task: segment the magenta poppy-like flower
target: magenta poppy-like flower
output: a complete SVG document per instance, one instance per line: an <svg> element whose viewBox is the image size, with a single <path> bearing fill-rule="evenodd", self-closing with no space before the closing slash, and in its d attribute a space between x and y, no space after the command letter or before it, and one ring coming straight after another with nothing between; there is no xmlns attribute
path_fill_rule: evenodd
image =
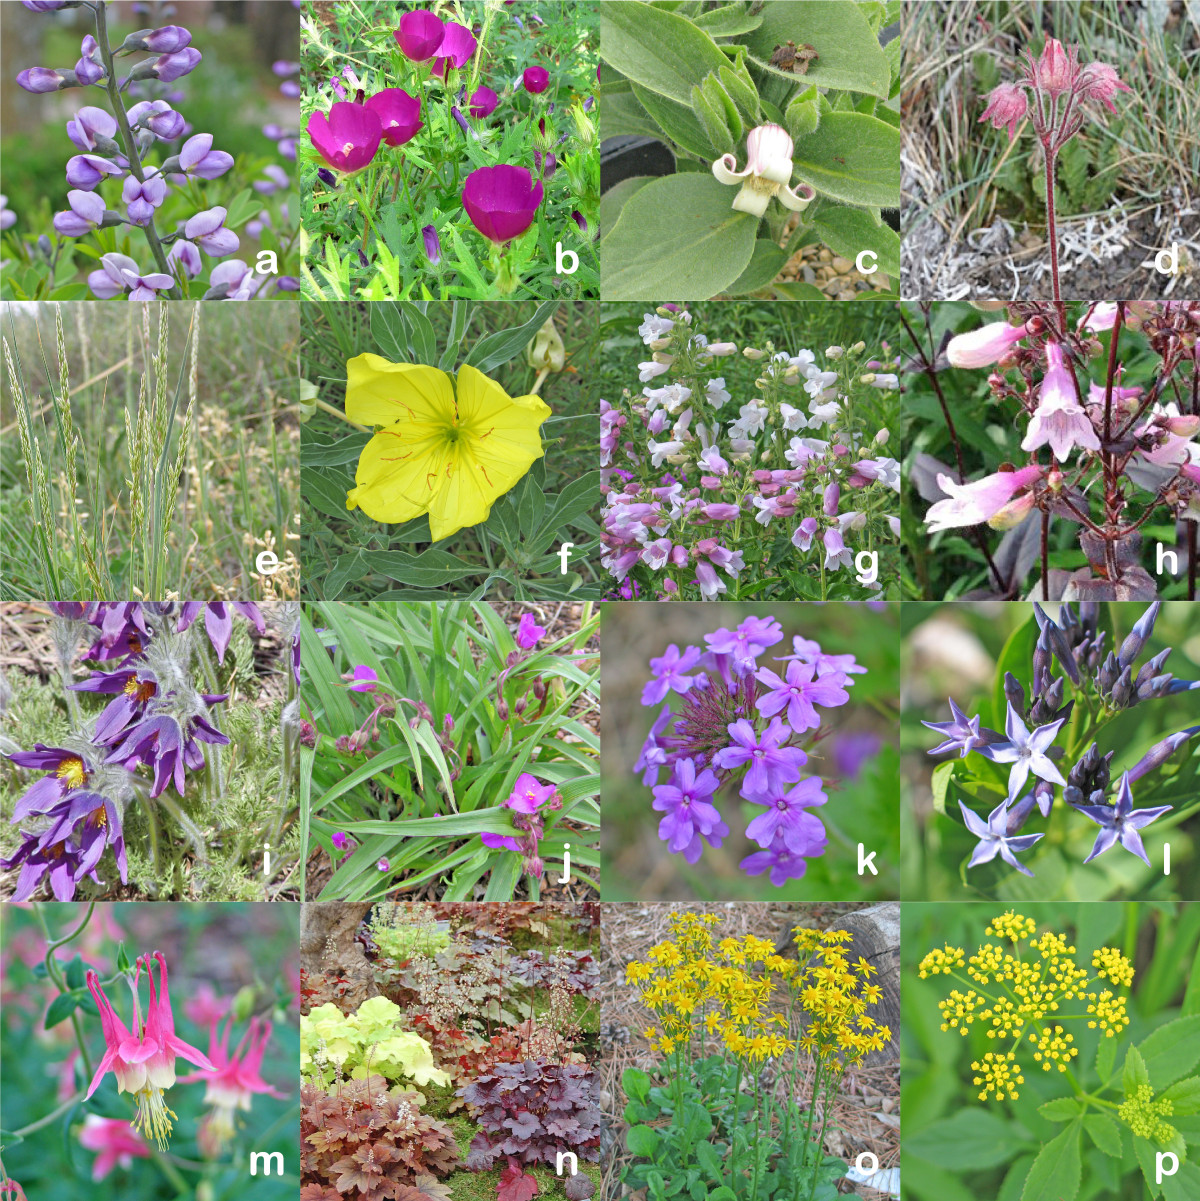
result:
<svg viewBox="0 0 1200 1201"><path fill-rule="evenodd" d="M399 88L390 88L375 94L366 101L365 107L375 112L380 119L383 140L391 147L403 145L412 139L422 127L420 115L420 101Z"/></svg>
<svg viewBox="0 0 1200 1201"><path fill-rule="evenodd" d="M445 35L445 24L431 11L422 9L406 13L401 17L399 28L392 33L403 54L413 62L425 61L432 57L441 44Z"/></svg>
<svg viewBox="0 0 1200 1201"><path fill-rule="evenodd" d="M499 101L498 94L488 87L480 85L471 96L469 102L469 111L471 116L478 119L487 117L497 108Z"/></svg>
<svg viewBox="0 0 1200 1201"><path fill-rule="evenodd" d="M521 649L530 649L546 635L546 629L538 625L533 615L527 612L522 615L516 634L516 640Z"/></svg>
<svg viewBox="0 0 1200 1201"><path fill-rule="evenodd" d="M532 224L543 198L543 186L541 181L534 182L528 169L508 164L476 169L466 179L462 193L463 204L473 225L484 236L496 243L505 243L525 232Z"/></svg>
<svg viewBox="0 0 1200 1201"><path fill-rule="evenodd" d="M206 133L193 135L184 144L179 154L180 168L186 175L206 179L214 179L226 173L233 165L233 157L226 152L212 150L213 135Z"/></svg>
<svg viewBox="0 0 1200 1201"><path fill-rule="evenodd" d="M447 65L460 69L476 52L477 42L470 29L456 22L448 22L445 26L445 32L442 42L438 47L433 73L440 78L445 78Z"/></svg>
<svg viewBox="0 0 1200 1201"><path fill-rule="evenodd" d="M526 68L523 74L523 86L529 93L539 94L545 91L549 85L549 73L546 68L538 66Z"/></svg>
<svg viewBox="0 0 1200 1201"><path fill-rule="evenodd" d="M69 210L54 214L53 222L55 230L64 236L77 237L88 233L100 227L106 210L104 200L94 192L79 190L70 190L68 194Z"/></svg>
<svg viewBox="0 0 1200 1201"><path fill-rule="evenodd" d="M153 218L155 209L163 203L167 194L167 186L165 180L159 175L150 176L140 182L132 174L124 180L122 198L126 205L127 217L131 223L141 226L147 225Z"/></svg>
<svg viewBox="0 0 1200 1201"><path fill-rule="evenodd" d="M330 166L345 173L351 173L366 167L375 157L383 136L382 120L378 112L363 105L339 101L332 106L328 115L315 111L309 118L307 130L314 147Z"/></svg>

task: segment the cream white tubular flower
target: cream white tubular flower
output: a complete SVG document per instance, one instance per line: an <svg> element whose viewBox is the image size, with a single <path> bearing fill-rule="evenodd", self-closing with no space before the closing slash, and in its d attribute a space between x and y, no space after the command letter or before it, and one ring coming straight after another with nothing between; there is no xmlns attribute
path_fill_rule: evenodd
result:
<svg viewBox="0 0 1200 1201"><path fill-rule="evenodd" d="M773 123L754 128L747 137L747 166L740 172L736 170L737 161L734 155L726 154L711 164L716 180L728 185L742 184L731 208L759 217L763 215L773 195L789 210L802 211L815 197L815 190L803 182L794 190L789 187L792 173L793 140L784 128Z"/></svg>

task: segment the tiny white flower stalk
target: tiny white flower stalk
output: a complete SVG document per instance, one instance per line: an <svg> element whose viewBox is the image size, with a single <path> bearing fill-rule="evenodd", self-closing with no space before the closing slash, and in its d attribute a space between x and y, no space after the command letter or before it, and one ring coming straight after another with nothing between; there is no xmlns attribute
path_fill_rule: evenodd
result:
<svg viewBox="0 0 1200 1201"><path fill-rule="evenodd" d="M732 204L733 209L759 217L763 216L772 196L791 211L802 211L815 197L815 189L801 182L795 190L789 187L792 171L793 140L785 129L779 125L767 124L752 129L747 138L747 166L741 171L736 171L737 161L734 155L726 153L712 163L712 171L718 181L727 185L742 184Z"/></svg>

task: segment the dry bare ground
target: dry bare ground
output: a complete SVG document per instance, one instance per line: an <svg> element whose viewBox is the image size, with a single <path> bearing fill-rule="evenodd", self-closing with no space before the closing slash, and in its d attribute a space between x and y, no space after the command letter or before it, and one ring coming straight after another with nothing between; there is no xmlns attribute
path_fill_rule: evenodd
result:
<svg viewBox="0 0 1200 1201"><path fill-rule="evenodd" d="M606 902L602 907L600 970L601 1044L597 1067L605 1125L601 1164L604 1173L600 1197L609 1201L625 1196L641 1201L646 1192L627 1193L620 1180L624 1166L634 1159L625 1147L626 1125L621 1117L626 1101L620 1084L623 1071L630 1066L653 1072L657 1059L641 1032L650 1022L650 1016L641 1005L635 987L624 983L624 968L631 960L644 959L651 946L670 937L668 919L673 912L715 913L723 919L717 937L753 935L776 942L781 954L794 954L789 931L800 925L823 930L838 927L846 914L866 908L860 904L697 903L649 904ZM882 1170L900 1166L900 1069L894 1054L884 1062L848 1073L830 1119L825 1145L827 1151L852 1163L863 1151L875 1154ZM839 1186L842 1192L880 1201L885 1201L888 1194L843 1180ZM801 1106L810 1098L813 1072L811 1062L799 1080ZM798 1038L801 1024L794 1018L789 1037Z"/></svg>

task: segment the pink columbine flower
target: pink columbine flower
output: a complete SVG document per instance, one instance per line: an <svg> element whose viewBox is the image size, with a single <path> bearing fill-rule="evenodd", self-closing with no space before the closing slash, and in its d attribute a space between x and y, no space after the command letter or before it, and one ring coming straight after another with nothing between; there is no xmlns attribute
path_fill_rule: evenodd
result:
<svg viewBox="0 0 1200 1201"><path fill-rule="evenodd" d="M148 1158L150 1153L144 1139L127 1121L119 1119L106 1119L94 1114L86 1114L79 1136L80 1145L89 1150L99 1152L93 1164L92 1177L94 1181L102 1180L117 1166L127 1169L131 1167L134 1158Z"/></svg>
<svg viewBox="0 0 1200 1201"><path fill-rule="evenodd" d="M524 613L521 617L515 637L518 645L523 649L530 649L545 636L546 629L538 625L532 614Z"/></svg>
<svg viewBox="0 0 1200 1201"><path fill-rule="evenodd" d="M759 217L763 215L772 196L777 197L784 206L793 211L801 211L815 198L816 192L808 184L802 183L794 190L789 187L792 173L794 144L790 135L781 125L767 124L754 128L747 137L747 166L740 172L736 170L737 160L733 154L724 154L712 164L713 175L722 183L729 185L742 184L732 204L733 209Z"/></svg>
<svg viewBox="0 0 1200 1201"><path fill-rule="evenodd" d="M930 533L992 521L1009 503L1018 492L1030 485L1042 475L1044 469L1036 464L1010 472L1001 472L986 476L972 483L958 484L950 477L940 473L937 478L938 485L951 498L934 503L927 512L926 521Z"/></svg>
<svg viewBox="0 0 1200 1201"><path fill-rule="evenodd" d="M1056 342L1046 344L1047 369L1040 386L1038 405L1021 445L1023 450L1032 451L1048 443L1055 459L1063 463L1074 446L1095 451L1101 449L1098 437L1084 407L1079 403L1073 378L1065 366L1062 349Z"/></svg>
<svg viewBox="0 0 1200 1201"><path fill-rule="evenodd" d="M988 103L979 121L990 121L996 130L1007 126L1010 142L1014 139L1019 124L1027 115L1028 103L1025 91L1020 85L1009 83L998 85L988 96Z"/></svg>
<svg viewBox="0 0 1200 1201"><path fill-rule="evenodd" d="M216 1023L210 1027L209 1056L213 1064L212 1069L181 1077L179 1083L206 1082L204 1102L212 1108L203 1120L202 1145L207 1144L206 1153L219 1151L235 1134L235 1117L238 1110L250 1111L253 1094L265 1094L282 1099L287 1096L267 1084L260 1076L261 1064L272 1029L271 1022L255 1017L251 1019L248 1029L232 1054L228 1050L233 1019L231 1015L226 1021L222 1035L218 1038Z"/></svg>
<svg viewBox="0 0 1200 1201"><path fill-rule="evenodd" d="M193 996L184 1002L183 1009L186 1016L196 1025L203 1028L215 1025L230 1011L231 997L218 996L210 983L206 981L200 985Z"/></svg>
<svg viewBox="0 0 1200 1201"><path fill-rule="evenodd" d="M171 1130L171 1112L167 1107L162 1093L176 1082L175 1061L178 1056L199 1067L212 1071L216 1068L204 1053L175 1036L164 955L156 951L152 956L139 956L131 986L134 993L134 1023L132 1032L124 1026L99 984L95 971L87 972L86 982L99 1010L106 1050L96 1070L85 1099L93 1096L106 1072L113 1071L120 1091L135 1095L138 1109L132 1125L144 1135L152 1135L160 1148L165 1151ZM136 986L144 965L148 977L150 996L146 1019L142 1021ZM159 967L159 987L156 991L151 958L157 960Z"/></svg>
<svg viewBox="0 0 1200 1201"><path fill-rule="evenodd" d="M972 331L952 337L946 348L947 359L952 366L963 368L978 368L991 365L1007 354L1013 345L1028 334L1025 326L1013 326L1001 322L986 324Z"/></svg>

